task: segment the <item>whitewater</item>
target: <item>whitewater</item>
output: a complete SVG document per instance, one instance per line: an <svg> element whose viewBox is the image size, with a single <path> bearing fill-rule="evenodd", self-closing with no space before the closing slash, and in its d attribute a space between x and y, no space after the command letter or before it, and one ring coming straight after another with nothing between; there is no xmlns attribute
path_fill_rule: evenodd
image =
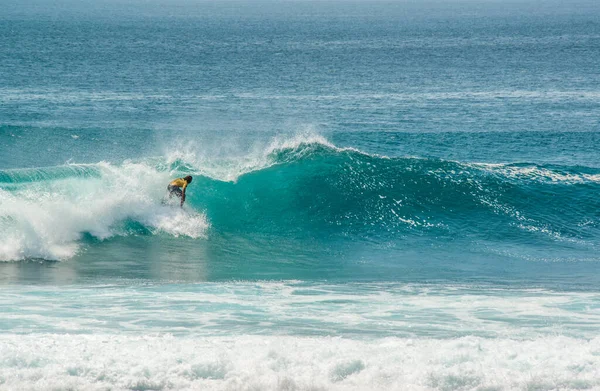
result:
<svg viewBox="0 0 600 391"><path fill-rule="evenodd" d="M2 385L9 389L215 389L350 389L354 390L397 389L598 389L599 340L597 334L599 295L585 294L459 286L378 284L319 284L296 281L270 282L181 285L126 284L62 288L40 287L3 289L3 307L13 334L2 335ZM65 317L75 306L84 308L76 318Z"/></svg>

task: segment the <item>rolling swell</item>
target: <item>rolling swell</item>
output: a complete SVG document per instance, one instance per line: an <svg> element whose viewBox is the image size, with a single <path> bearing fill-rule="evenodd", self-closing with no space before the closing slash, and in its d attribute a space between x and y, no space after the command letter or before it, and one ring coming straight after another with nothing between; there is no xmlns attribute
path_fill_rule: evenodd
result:
<svg viewBox="0 0 600 391"><path fill-rule="evenodd" d="M554 240L579 240L597 235L599 203L595 195L600 188L600 176L591 169L541 166L533 164L479 164L407 157L391 158L366 154L352 149L341 149L321 143L311 143L274 151L270 156L273 165L240 176L234 183L204 177L201 184L194 189L193 205L205 210L215 229L239 232L263 232L275 234L344 235L386 238L413 234L454 237L474 237L523 240L540 238Z"/></svg>
<svg viewBox="0 0 600 391"><path fill-rule="evenodd" d="M244 164L245 171L216 175L194 160L155 158L115 165L105 163L0 171L0 260L9 260L33 258L66 259L78 252L84 235L104 240L115 236L144 235L163 235L210 239L211 233L253 238L266 235L272 238L331 238L374 241L396 241L417 236L431 241L480 240L536 245L550 242L591 247L600 233L598 225L600 205L596 196L600 187L600 172L584 167L543 166L532 164L497 164L467 163L410 157L392 158L368 154L349 148L339 148L320 140L301 141L267 149L254 165ZM197 177L190 188L187 212L163 203L165 185L171 177L190 173Z"/></svg>

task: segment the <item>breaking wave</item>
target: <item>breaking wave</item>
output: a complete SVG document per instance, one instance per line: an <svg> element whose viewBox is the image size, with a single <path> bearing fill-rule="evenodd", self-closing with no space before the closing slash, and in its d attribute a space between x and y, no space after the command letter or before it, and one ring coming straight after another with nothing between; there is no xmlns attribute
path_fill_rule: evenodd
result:
<svg viewBox="0 0 600 391"><path fill-rule="evenodd" d="M503 164L469 163L411 157L393 158L369 154L350 148L339 148L319 136L299 136L292 139L275 140L268 146L245 156L211 160L191 151L177 151L168 156L112 164L105 162L84 165L70 164L64 166L0 171L0 260L15 260L32 258L67 259L76 253L86 235L102 241L115 236L138 234L181 236L202 239L210 236L210 230L240 235L265 234L272 235L365 238L371 240L387 240L414 235L441 238L471 237L520 241L556 241L579 242L598 237L600 203L597 196L600 186L600 171L585 167L541 166L534 164ZM166 184L172 177L192 174L196 177L189 189L187 206L182 209L164 202Z"/></svg>

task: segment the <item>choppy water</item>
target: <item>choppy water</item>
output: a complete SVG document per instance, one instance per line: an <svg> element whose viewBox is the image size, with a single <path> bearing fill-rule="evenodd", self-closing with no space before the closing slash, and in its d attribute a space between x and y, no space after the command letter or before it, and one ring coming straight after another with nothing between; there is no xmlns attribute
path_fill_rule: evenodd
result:
<svg viewBox="0 0 600 391"><path fill-rule="evenodd" d="M3 0L0 25L0 389L135 389L421 390L600 389L600 299L598 295L600 226L600 72L600 7L594 2L392 2L173 2L20 3ZM165 201L166 186L172 178L193 174L184 209Z"/></svg>

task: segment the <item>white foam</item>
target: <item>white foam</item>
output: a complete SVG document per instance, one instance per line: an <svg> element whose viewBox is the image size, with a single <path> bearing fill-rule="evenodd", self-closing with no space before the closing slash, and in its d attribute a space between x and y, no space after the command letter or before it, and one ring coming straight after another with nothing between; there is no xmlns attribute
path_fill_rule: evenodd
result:
<svg viewBox="0 0 600 391"><path fill-rule="evenodd" d="M0 389L15 390L83 389L88 390L125 390L130 389L175 390L446 390L600 389L600 351L598 293L550 291L541 289L505 289L489 287L395 284L324 284L296 281L166 285L36 286L1 287L0 306L2 313L0 340Z"/></svg>
<svg viewBox="0 0 600 391"><path fill-rule="evenodd" d="M186 285L153 286L97 287L53 287L1 288L0 303L4 321L13 322L12 332L25 333L30 332L63 333L75 330L81 333L106 333L115 329L113 319L119 319L118 330L136 335L167 332L198 336L263 333L309 334L318 335L332 333L353 336L361 335L446 338L469 335L488 337L531 339L558 334L575 338L595 338L600 324L600 314L596 309L600 296L596 293L551 292L542 290L489 289L455 286L420 286L396 284L355 284L333 285L286 282L238 283L221 282ZM70 322L67 329L59 324L66 319Z"/></svg>
<svg viewBox="0 0 600 391"><path fill-rule="evenodd" d="M593 182L600 183L600 174L572 173L563 173L546 168L532 165L530 166L517 166L508 164L494 163L473 163L466 164L492 172L497 173L510 178L522 178L550 183L561 183L576 184Z"/></svg>
<svg viewBox="0 0 600 391"><path fill-rule="evenodd" d="M193 211L189 212L161 204L161 199L165 194L170 174L161 173L146 165L127 162L120 166L113 166L107 163L96 164L101 172L100 178L72 178L26 184L11 192L0 190L0 261L16 260L25 258L64 259L74 256L80 246L79 241L83 233L88 233L101 240L117 235L126 234L121 224L128 219L140 222L155 232L163 232L174 235L183 235L196 238L203 235L208 225L205 216Z"/></svg>
<svg viewBox="0 0 600 391"><path fill-rule="evenodd" d="M244 336L198 338L178 338L171 335L58 335L54 334L28 335L2 334L0 338L0 387L9 390L83 389L88 390L284 390L474 390L528 389L600 390L600 338L585 340L556 336L525 340L466 337L454 339L419 339L389 338L367 341L330 337Z"/></svg>
<svg viewBox="0 0 600 391"><path fill-rule="evenodd" d="M294 158L301 158L303 154L310 153L310 148L302 148L312 145L320 145L338 151L346 150L359 151L351 148L339 148L332 144L324 137L316 133L314 129L308 128L300 132L290 135L275 136L266 143L258 143L240 150L235 140L229 143L220 141L218 145L207 143L201 144L187 141L179 141L174 145L170 145L165 152L168 164L179 161L192 167L200 174L219 180L235 182L241 176L247 173L267 168L279 163L276 159L273 159L273 154L279 151L291 151ZM248 143L244 141L244 145Z"/></svg>

